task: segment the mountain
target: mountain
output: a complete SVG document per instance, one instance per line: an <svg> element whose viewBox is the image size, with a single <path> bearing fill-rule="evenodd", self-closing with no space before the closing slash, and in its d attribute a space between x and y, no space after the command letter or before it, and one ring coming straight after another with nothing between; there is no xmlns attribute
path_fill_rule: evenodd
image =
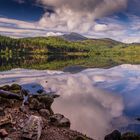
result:
<svg viewBox="0 0 140 140"><path fill-rule="evenodd" d="M61 36L62 38L68 41L81 41L89 39L77 33L71 32L73 33L67 34L65 34Z"/></svg>

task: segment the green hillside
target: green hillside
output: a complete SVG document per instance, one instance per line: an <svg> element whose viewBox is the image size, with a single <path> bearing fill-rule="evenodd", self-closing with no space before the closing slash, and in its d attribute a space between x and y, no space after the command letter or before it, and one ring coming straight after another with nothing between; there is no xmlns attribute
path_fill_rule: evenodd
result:
<svg viewBox="0 0 140 140"><path fill-rule="evenodd" d="M36 37L30 38L14 39L9 37L1 36L0 37L0 54L6 54L25 53L36 53L41 54L41 53L45 54L54 53L75 53L98 54L105 53L103 54L109 53L107 54L122 53L132 53L130 54L140 53L140 43L126 44L114 40L108 39L87 39L89 38L79 41L70 41L58 36L59 37Z"/></svg>

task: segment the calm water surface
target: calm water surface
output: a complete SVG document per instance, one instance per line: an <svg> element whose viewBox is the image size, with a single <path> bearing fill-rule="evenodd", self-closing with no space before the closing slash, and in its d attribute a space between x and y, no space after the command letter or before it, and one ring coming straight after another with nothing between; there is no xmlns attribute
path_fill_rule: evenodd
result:
<svg viewBox="0 0 140 140"><path fill-rule="evenodd" d="M140 123L135 119L140 116L140 65L122 64L125 63L129 63L130 60L125 62L121 60L116 57L111 58L109 57L93 56L95 57L79 56L61 56L57 57L51 56L21 56L17 58L7 58L3 56L0 60L1 70L6 70L19 67L22 68L27 68L25 69L15 69L7 71L0 72L0 85L15 83L18 83L22 85L28 85L27 88L34 84L39 88L39 84L43 86L45 90L55 91L56 93L62 95L56 99L53 105L54 112L63 114L71 120L71 128L77 130L97 139L102 140L105 135L114 129L118 129L123 132L128 131L132 131L140 133ZM137 60L133 60L134 64L139 62ZM31 70L32 69L44 69L46 70ZM53 68L56 71L52 71ZM47 79L48 83L45 83Z"/></svg>

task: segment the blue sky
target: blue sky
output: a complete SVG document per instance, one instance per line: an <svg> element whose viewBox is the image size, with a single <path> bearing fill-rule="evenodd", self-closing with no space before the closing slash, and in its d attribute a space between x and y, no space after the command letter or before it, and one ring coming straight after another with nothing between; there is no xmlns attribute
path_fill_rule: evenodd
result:
<svg viewBox="0 0 140 140"><path fill-rule="evenodd" d="M72 32L76 32L89 37L96 38L110 38L129 43L134 42L140 42L140 0L75 0L32 0L0 0L0 34L18 38L19 37L41 36L56 35L60 35L66 33Z"/></svg>

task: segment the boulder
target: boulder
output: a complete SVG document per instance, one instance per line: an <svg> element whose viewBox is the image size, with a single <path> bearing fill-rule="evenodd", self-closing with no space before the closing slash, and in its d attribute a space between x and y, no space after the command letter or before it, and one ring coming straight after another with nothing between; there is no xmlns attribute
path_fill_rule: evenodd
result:
<svg viewBox="0 0 140 140"><path fill-rule="evenodd" d="M37 96L37 98L39 101L40 102L44 104L46 109L50 109L53 102L54 102L54 98L48 95L39 95L41 96Z"/></svg>
<svg viewBox="0 0 140 140"><path fill-rule="evenodd" d="M39 111L40 115L46 118L47 118L51 115L49 110L45 109L40 109Z"/></svg>
<svg viewBox="0 0 140 140"><path fill-rule="evenodd" d="M10 87L10 90L8 90L14 93L19 94L21 93L21 89L22 89L20 85L16 84L12 84Z"/></svg>
<svg viewBox="0 0 140 140"><path fill-rule="evenodd" d="M53 97L52 97L48 95L33 95L33 96L29 98L29 105L30 109L38 110L42 109L46 109L51 110L51 106L54 100Z"/></svg>
<svg viewBox="0 0 140 140"><path fill-rule="evenodd" d="M5 85L1 87L0 86L0 90L10 91L8 90L10 90L10 86L9 85Z"/></svg>
<svg viewBox="0 0 140 140"><path fill-rule="evenodd" d="M63 115L59 114L55 114L51 116L50 119L50 124L58 127L65 127L70 128L70 123L69 119L64 117Z"/></svg>
<svg viewBox="0 0 140 140"><path fill-rule="evenodd" d="M30 116L29 120L27 122L23 128L21 136L22 139L35 140L39 140L41 136L43 121L42 123L42 118L37 116L32 116L34 115Z"/></svg>
<svg viewBox="0 0 140 140"><path fill-rule="evenodd" d="M118 130L114 130L113 132L105 136L105 140L121 140L121 134Z"/></svg>
<svg viewBox="0 0 140 140"><path fill-rule="evenodd" d="M29 108L33 110L39 110L46 107L45 106L43 103L42 103L37 100L39 99L34 98L30 98L29 103Z"/></svg>
<svg viewBox="0 0 140 140"><path fill-rule="evenodd" d="M21 86L17 84L12 84L11 86L7 85L0 87L0 90L9 91L13 93L20 93L21 89Z"/></svg>
<svg viewBox="0 0 140 140"><path fill-rule="evenodd" d="M22 96L9 91L1 90L0 91L0 97L10 99L23 100Z"/></svg>
<svg viewBox="0 0 140 140"><path fill-rule="evenodd" d="M20 85L16 84L12 84L10 87L10 90L19 90L20 91L22 89Z"/></svg>

